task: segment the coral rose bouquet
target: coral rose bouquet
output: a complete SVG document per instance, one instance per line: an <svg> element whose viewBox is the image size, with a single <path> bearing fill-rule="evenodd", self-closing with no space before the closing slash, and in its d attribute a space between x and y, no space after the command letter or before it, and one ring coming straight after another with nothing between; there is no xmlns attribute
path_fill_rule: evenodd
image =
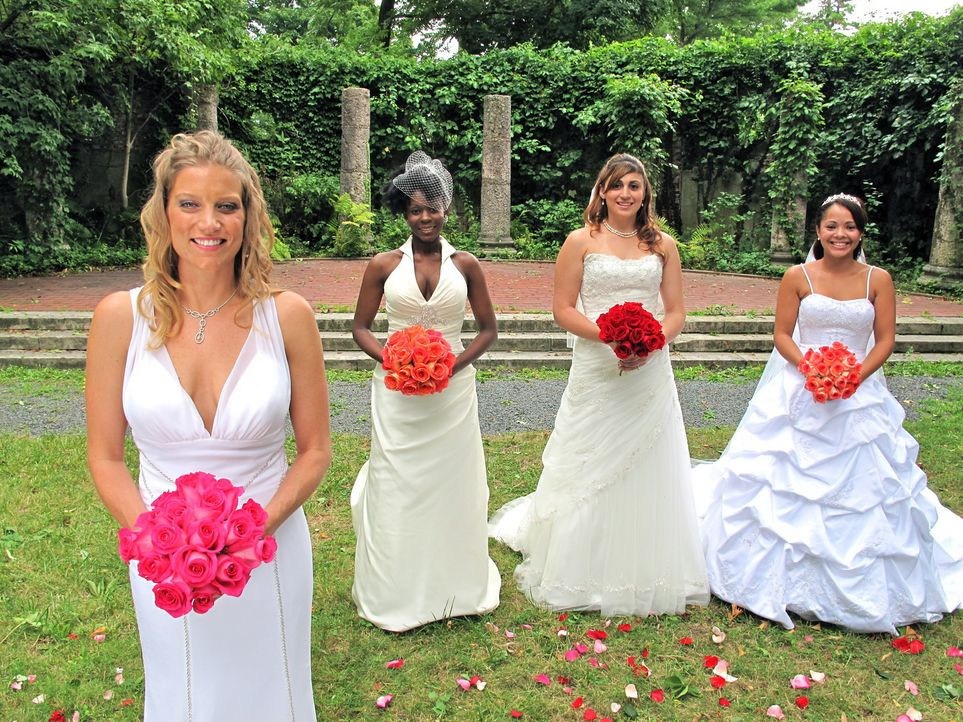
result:
<svg viewBox="0 0 963 722"><path fill-rule="evenodd" d="M254 568L273 559L277 548L275 539L264 534L268 516L260 504L251 498L238 508L238 501L244 490L227 480L202 471L177 477L174 491L164 492L153 501L151 509L138 516L133 528L123 528L118 531L119 555L126 564L136 559L138 575L154 583L155 604L176 619L192 610L200 614L207 612L221 595L240 596Z"/></svg>
<svg viewBox="0 0 963 722"><path fill-rule="evenodd" d="M599 339L608 344L615 343L614 353L620 360L635 355L643 357L664 347L666 342L661 323L638 302L627 302L615 305L598 317L597 322L600 330Z"/></svg>
<svg viewBox="0 0 963 722"><path fill-rule="evenodd" d="M817 349L809 348L796 367L806 377L805 388L812 393L814 400L820 404L830 400L845 399L853 395L860 383L859 375L862 367L854 355L843 343L837 341L828 346L822 346Z"/></svg>
<svg viewBox="0 0 963 722"><path fill-rule="evenodd" d="M425 395L442 391L448 384L456 357L452 352L451 348L440 332L414 325L392 333L384 347L382 368L387 371L384 381L386 388L399 391L406 395Z"/></svg>

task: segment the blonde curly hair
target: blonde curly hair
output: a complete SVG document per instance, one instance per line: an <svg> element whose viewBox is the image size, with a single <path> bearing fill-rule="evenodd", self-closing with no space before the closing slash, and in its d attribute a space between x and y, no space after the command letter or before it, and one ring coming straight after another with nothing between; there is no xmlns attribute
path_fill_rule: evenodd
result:
<svg viewBox="0 0 963 722"><path fill-rule="evenodd" d="M182 308L175 291L182 286L178 277L178 257L173 248L167 209L168 195L178 171L188 167L216 165L233 172L242 185L242 203L245 213L244 233L240 250L235 258L234 270L238 296L249 302L266 299L272 292L269 280L272 265L270 254L275 238L274 230L267 213L267 207L258 177L254 169L232 143L216 132L204 130L191 134L181 133L173 136L169 146L157 155L153 163L153 191L140 212L140 222L147 242L148 254L143 266L144 284L138 296L138 309L149 321L152 332L150 346L156 349L178 332L183 321Z"/></svg>

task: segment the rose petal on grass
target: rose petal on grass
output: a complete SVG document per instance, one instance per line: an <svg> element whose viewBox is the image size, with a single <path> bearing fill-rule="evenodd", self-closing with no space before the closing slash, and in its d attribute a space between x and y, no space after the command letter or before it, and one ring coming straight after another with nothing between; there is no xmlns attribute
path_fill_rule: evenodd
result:
<svg viewBox="0 0 963 722"><path fill-rule="evenodd" d="M950 646L946 651L946 656L951 657L963 657L963 650L955 646Z"/></svg>
<svg viewBox="0 0 963 722"><path fill-rule="evenodd" d="M15 691L19 691L23 688L23 683L18 680L14 680L10 685L10 689Z"/></svg>
<svg viewBox="0 0 963 722"><path fill-rule="evenodd" d="M569 617L569 613L563 613L559 615L558 620L560 621L564 621Z"/></svg>
<svg viewBox="0 0 963 722"><path fill-rule="evenodd" d="M603 640L607 638L607 633L602 630L587 630L586 635L589 639L598 640Z"/></svg>
<svg viewBox="0 0 963 722"><path fill-rule="evenodd" d="M767 716L782 720L786 718L780 706L778 705L772 705L767 709L766 714Z"/></svg>
<svg viewBox="0 0 963 722"><path fill-rule="evenodd" d="M509 713L511 717L516 719L524 717L522 712L518 710L512 709Z"/></svg>
<svg viewBox="0 0 963 722"><path fill-rule="evenodd" d="M726 635L718 626L712 626L712 641L717 644L721 644L726 640Z"/></svg>
<svg viewBox="0 0 963 722"><path fill-rule="evenodd" d="M624 692L626 697L633 700L638 699L639 695L636 686L633 684L628 684L625 688Z"/></svg>
<svg viewBox="0 0 963 722"><path fill-rule="evenodd" d="M596 654L602 654L607 650L607 646L600 640L595 640L593 649Z"/></svg>
<svg viewBox="0 0 963 722"><path fill-rule="evenodd" d="M404 658L400 658L389 661L384 664L387 669L401 669L404 665Z"/></svg>
<svg viewBox="0 0 963 722"><path fill-rule="evenodd" d="M575 699L571 704L572 709L577 709L583 706L584 698L580 696Z"/></svg>
<svg viewBox="0 0 963 722"><path fill-rule="evenodd" d="M563 686L563 690L561 691L567 695L571 695L572 693L572 688L569 686Z"/></svg>
<svg viewBox="0 0 963 722"><path fill-rule="evenodd" d="M622 705L618 703L614 702L610 704L610 708L613 714L617 714L621 709Z"/></svg>
<svg viewBox="0 0 963 722"><path fill-rule="evenodd" d="M810 677L813 682L821 684L825 682L826 678L826 674L818 671L810 670Z"/></svg>
<svg viewBox="0 0 963 722"><path fill-rule="evenodd" d="M690 637L683 637L679 639L679 640L680 645L687 646L691 646L693 643L693 639Z"/></svg>
<svg viewBox="0 0 963 722"><path fill-rule="evenodd" d="M597 658L593 657L588 660L588 661L591 666L598 669L605 668L605 664L600 662Z"/></svg>
<svg viewBox="0 0 963 722"><path fill-rule="evenodd" d="M585 645L580 643L575 643L573 648L579 655L583 655L587 652L589 648Z"/></svg>
<svg viewBox="0 0 963 722"><path fill-rule="evenodd" d="M571 648L565 652L564 656L565 660L571 662L576 660L579 656L578 650Z"/></svg>
<svg viewBox="0 0 963 722"><path fill-rule="evenodd" d="M809 701L808 697L804 696L800 696L795 699L794 703L797 707L801 709L805 709L809 706Z"/></svg>
<svg viewBox="0 0 963 722"><path fill-rule="evenodd" d="M108 701L112 699L114 694L114 690L109 689L105 691L103 695L103 699Z"/></svg>
<svg viewBox="0 0 963 722"><path fill-rule="evenodd" d="M622 632L628 632L632 630L632 625L628 623L622 623L618 625L618 630Z"/></svg>
<svg viewBox="0 0 963 722"><path fill-rule="evenodd" d="M568 631L566 629L562 628L557 631L557 636L562 637L564 637L568 635Z"/></svg>
<svg viewBox="0 0 963 722"><path fill-rule="evenodd" d="M704 657L704 667L711 669L716 666L719 662L719 658L716 656L708 655Z"/></svg>
<svg viewBox="0 0 963 722"><path fill-rule="evenodd" d="M727 681L723 677L718 675L714 675L709 680L712 687L717 689L721 689L725 687Z"/></svg>
<svg viewBox="0 0 963 722"><path fill-rule="evenodd" d="M533 680L540 684L547 686L551 685L552 681L546 674L540 674L533 677Z"/></svg>
<svg viewBox="0 0 963 722"><path fill-rule="evenodd" d="M468 691L471 686L470 682L466 679L460 677L456 679L456 684L464 691Z"/></svg>
<svg viewBox="0 0 963 722"><path fill-rule="evenodd" d="M731 701L726 698L720 696L719 701L719 706L724 707L730 707L731 705Z"/></svg>
<svg viewBox="0 0 963 722"><path fill-rule="evenodd" d="M80 722L81 717L79 711L75 710L72 715L71 720L71 722Z"/></svg>
<svg viewBox="0 0 963 722"><path fill-rule="evenodd" d="M380 709L386 709L391 703L393 699L394 695L392 694L386 694L377 698L375 702L376 707Z"/></svg>
<svg viewBox="0 0 963 722"><path fill-rule="evenodd" d="M32 699L32 703L35 704L42 704L45 700L45 696L44 694L40 694Z"/></svg>
<svg viewBox="0 0 963 722"><path fill-rule="evenodd" d="M955 662L954 664L954 668L958 674L959 674L963 675L963 667L959 662Z"/></svg>
<svg viewBox="0 0 963 722"><path fill-rule="evenodd" d="M726 682L731 683L737 681L737 678L728 674L729 663L723 659L718 662L712 671L714 675L722 677Z"/></svg>
<svg viewBox="0 0 963 722"><path fill-rule="evenodd" d="M528 630L532 630L533 628L533 626L529 624L525 624L521 625L523 629Z"/></svg>
<svg viewBox="0 0 963 722"><path fill-rule="evenodd" d="M664 700L664 693L662 689L656 689L650 692L650 698L655 702L661 704Z"/></svg>
<svg viewBox="0 0 963 722"><path fill-rule="evenodd" d="M904 686L905 690L914 696L919 696L919 690L916 684L909 680L904 680Z"/></svg>
<svg viewBox="0 0 963 722"><path fill-rule="evenodd" d="M589 708L583 712L583 718L586 722L590 722L597 719L598 717L597 713L593 709Z"/></svg>
<svg viewBox="0 0 963 722"><path fill-rule="evenodd" d="M129 706L133 704L135 699L131 698L126 698L122 700L121 701L121 706Z"/></svg>
<svg viewBox="0 0 963 722"><path fill-rule="evenodd" d="M514 639L517 635L515 633L511 631L506 629L504 633L506 638L510 639Z"/></svg>
<svg viewBox="0 0 963 722"><path fill-rule="evenodd" d="M901 717L904 717L912 722L920 722L923 718L922 713L910 706L906 711Z"/></svg>
<svg viewBox="0 0 963 722"><path fill-rule="evenodd" d="M26 681L29 683L33 683L37 680L37 675L35 674L30 674L26 676Z"/></svg>
<svg viewBox="0 0 963 722"><path fill-rule="evenodd" d="M482 691L488 684L479 676L475 675L469 678L469 683L477 689L477 690Z"/></svg>
<svg viewBox="0 0 963 722"><path fill-rule="evenodd" d="M790 687L793 689L806 689L811 688L812 685L810 679L804 675L800 674L790 679Z"/></svg>

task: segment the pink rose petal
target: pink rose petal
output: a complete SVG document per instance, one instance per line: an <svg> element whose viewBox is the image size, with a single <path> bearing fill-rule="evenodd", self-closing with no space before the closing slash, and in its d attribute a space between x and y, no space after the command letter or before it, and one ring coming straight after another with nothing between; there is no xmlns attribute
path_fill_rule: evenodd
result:
<svg viewBox="0 0 963 722"><path fill-rule="evenodd" d="M588 651L588 647L585 645L580 643L576 643L573 648L577 651L577 653L581 655L586 653Z"/></svg>
<svg viewBox="0 0 963 722"><path fill-rule="evenodd" d="M772 705L767 709L766 714L767 716L782 720L786 718L780 706L778 705Z"/></svg>
<svg viewBox="0 0 963 722"><path fill-rule="evenodd" d="M481 691L484 690L487 685L488 684L484 681L478 678L478 680L474 682L474 687L475 686L477 690Z"/></svg>
<svg viewBox="0 0 963 722"><path fill-rule="evenodd" d="M510 639L514 639L517 635L515 633L509 630L505 630L504 634L506 638Z"/></svg>
<svg viewBox="0 0 963 722"><path fill-rule="evenodd" d="M634 684L630 684L625 687L625 694L627 698L635 700L639 698L638 692L636 687ZM614 712L618 710L613 710Z"/></svg>
<svg viewBox="0 0 963 722"><path fill-rule="evenodd" d="M726 635L718 626L712 626L712 641L717 644L721 644L726 640Z"/></svg>
<svg viewBox="0 0 963 722"><path fill-rule="evenodd" d="M23 683L18 680L14 680L10 685L10 689L15 691L19 691L23 688Z"/></svg>
<svg viewBox="0 0 963 722"><path fill-rule="evenodd" d="M562 628L557 631L557 636L562 637L564 637L568 635L568 631L566 629Z"/></svg>
<svg viewBox="0 0 963 722"><path fill-rule="evenodd" d="M916 684L909 680L904 680L904 689L914 696L919 696L919 690Z"/></svg>
<svg viewBox="0 0 963 722"><path fill-rule="evenodd" d="M469 690L471 686L470 682L466 679L458 677L460 678L456 678L456 683L461 689L465 691Z"/></svg>
<svg viewBox="0 0 963 722"><path fill-rule="evenodd" d="M80 722L81 717L79 711L75 710L72 715L71 720L71 722Z"/></svg>
<svg viewBox="0 0 963 722"><path fill-rule="evenodd" d="M737 681L737 678L728 674L729 663L723 659L718 662L712 671L713 674L723 679L728 683Z"/></svg>
<svg viewBox="0 0 963 722"><path fill-rule="evenodd" d="M948 648L946 652L946 656L951 657L963 657L963 650L955 646L951 646L953 647Z"/></svg>
<svg viewBox="0 0 963 722"><path fill-rule="evenodd" d="M790 685L792 689L806 689L811 688L812 684L807 676L800 674L793 677L790 681Z"/></svg>
<svg viewBox="0 0 963 722"><path fill-rule="evenodd" d="M114 694L114 690L109 689L105 691L103 695L103 699L108 701L112 699Z"/></svg>
<svg viewBox="0 0 963 722"><path fill-rule="evenodd" d="M545 674L540 674L533 677L534 681L541 684L548 686L552 683L552 679Z"/></svg>
<svg viewBox="0 0 963 722"><path fill-rule="evenodd" d="M617 714L620 710L621 708L621 704L614 702L610 704L610 708L613 714Z"/></svg>
<svg viewBox="0 0 963 722"><path fill-rule="evenodd" d="M32 699L32 703L35 704L42 704L45 700L45 695L41 694Z"/></svg>
<svg viewBox="0 0 963 722"><path fill-rule="evenodd" d="M818 671L810 670L810 677L813 682L821 684L825 682L826 674Z"/></svg>
<svg viewBox="0 0 963 722"><path fill-rule="evenodd" d="M532 625L528 624L525 624L521 625L523 629L527 630L531 630L533 629Z"/></svg>
<svg viewBox="0 0 963 722"><path fill-rule="evenodd" d="M404 658L398 658L400 659L394 659L384 664L387 669L401 669L404 664Z"/></svg>
<svg viewBox="0 0 963 722"><path fill-rule="evenodd" d="M607 650L607 646L600 640L596 640L594 644L594 652L597 654L602 654Z"/></svg>
<svg viewBox="0 0 963 722"><path fill-rule="evenodd" d="M28 674L26 680L29 683L33 683L35 682L37 678L37 674Z"/></svg>
<svg viewBox="0 0 963 722"><path fill-rule="evenodd" d="M393 694L386 694L379 697L378 698L375 703L379 709L386 709L392 701L394 696Z"/></svg>
<svg viewBox="0 0 963 722"><path fill-rule="evenodd" d="M571 648L565 652L564 656L565 660L571 662L576 660L579 656L578 650Z"/></svg>
<svg viewBox="0 0 963 722"><path fill-rule="evenodd" d="M605 667L604 663L599 662L598 658L593 657L589 659L589 663L592 667L597 668L603 668Z"/></svg>

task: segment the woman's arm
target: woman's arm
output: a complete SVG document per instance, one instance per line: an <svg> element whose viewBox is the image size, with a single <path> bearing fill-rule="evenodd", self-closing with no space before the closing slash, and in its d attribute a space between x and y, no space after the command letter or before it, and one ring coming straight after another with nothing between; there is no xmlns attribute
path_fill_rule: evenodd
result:
<svg viewBox="0 0 963 722"><path fill-rule="evenodd" d="M127 422L123 409L122 394L127 354L133 327L133 312L129 292L117 292L106 297L96 307L88 336L87 349L85 394L88 447L88 467L96 489L106 508L121 526L130 528L146 508L124 460L125 435Z"/></svg>
<svg viewBox="0 0 963 722"><path fill-rule="evenodd" d="M371 327L379 309L387 277L400 260L395 251L375 255L365 269L357 301L352 330L353 339L364 352L379 363L383 360L382 345L372 331Z"/></svg>
<svg viewBox="0 0 963 722"><path fill-rule="evenodd" d="M792 336L797 322L802 290L805 284L801 266L795 266L788 269L784 274L778 290L773 338L775 347L785 360L793 366L797 366L803 355Z"/></svg>
<svg viewBox="0 0 963 722"><path fill-rule="evenodd" d="M275 297L291 379L291 397L290 414L294 432L297 455L275 493L265 507L268 517L265 533L272 534L298 508L305 502L316 489L332 461L328 396L321 341L314 314L309 304L300 296L291 292L280 292Z"/></svg>
<svg viewBox="0 0 963 722"><path fill-rule="evenodd" d="M875 312L874 329L874 346L863 360L859 381L863 381L880 368L893 352L895 346L896 324L895 301L895 289L890 274L881 268L875 267L872 272L871 283L871 294Z"/></svg>
<svg viewBox="0 0 963 722"><path fill-rule="evenodd" d="M662 277L660 292L664 308L663 331L667 343L671 343L681 332L685 324L686 314L684 303L682 270L681 261L675 240L666 234L662 234L662 240L661 244L664 254Z"/></svg>
<svg viewBox="0 0 963 722"><path fill-rule="evenodd" d="M575 308L581 288L584 256L588 249L589 231L587 227L571 232L564 242L557 257L555 267L553 305L553 313L556 323L565 330L579 337L599 342L599 326Z"/></svg>
<svg viewBox="0 0 963 722"><path fill-rule="evenodd" d="M487 287L487 282L480 264L472 254L465 252L457 252L452 259L465 278L468 289L468 298L478 329L476 336L456 359L452 371L453 375L479 358L498 338L496 317Z"/></svg>

